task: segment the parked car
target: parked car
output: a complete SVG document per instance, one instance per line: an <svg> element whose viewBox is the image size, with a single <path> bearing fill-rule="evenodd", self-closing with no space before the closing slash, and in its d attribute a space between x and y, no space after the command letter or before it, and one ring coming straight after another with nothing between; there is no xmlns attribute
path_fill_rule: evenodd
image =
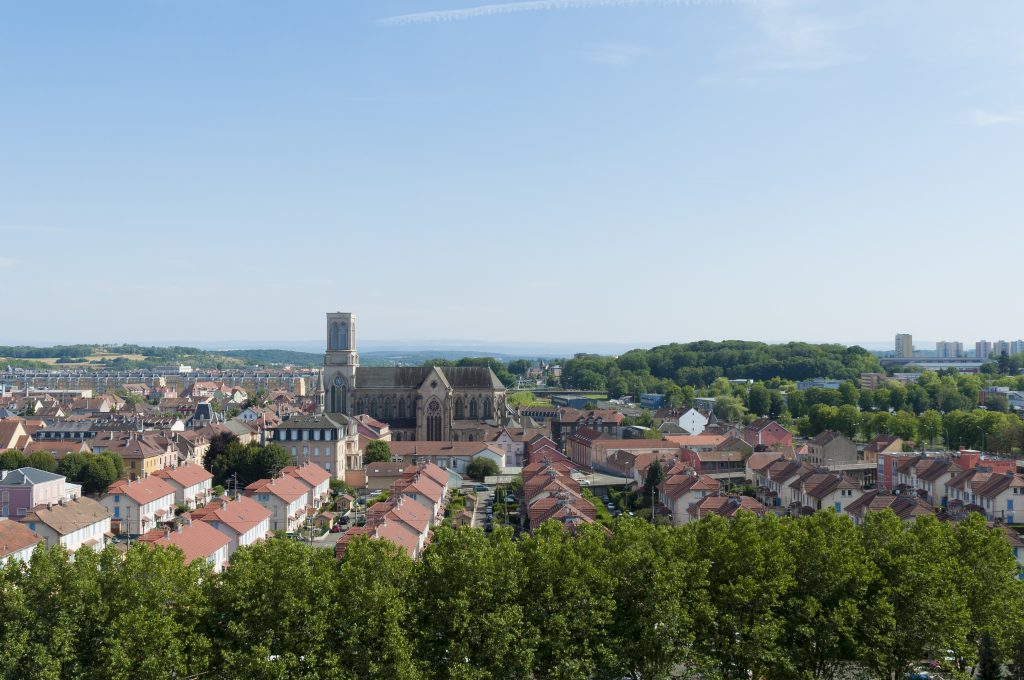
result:
<svg viewBox="0 0 1024 680"><path fill-rule="evenodd" d="M340 524L334 524L334 525L330 527L330 533L339 533L345 531L345 527L344 527Z"/></svg>
<svg viewBox="0 0 1024 680"><path fill-rule="evenodd" d="M487 485L483 484L478 484L473 487L475 491L480 492L487 492L489 489Z"/></svg>
<svg viewBox="0 0 1024 680"><path fill-rule="evenodd" d="M507 495L505 498L505 503L510 504L515 503L516 501L515 497L511 495Z"/></svg>

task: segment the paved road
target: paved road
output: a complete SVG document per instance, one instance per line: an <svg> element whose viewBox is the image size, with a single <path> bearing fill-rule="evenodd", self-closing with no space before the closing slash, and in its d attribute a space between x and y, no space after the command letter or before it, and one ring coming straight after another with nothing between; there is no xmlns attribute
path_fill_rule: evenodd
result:
<svg viewBox="0 0 1024 680"><path fill-rule="evenodd" d="M464 482L461 489L464 494L468 493L475 495L477 500L474 509L474 513L471 526L480 528L484 527L486 520L486 501L492 495L494 491L493 487L489 487L487 492L474 490L475 483Z"/></svg>

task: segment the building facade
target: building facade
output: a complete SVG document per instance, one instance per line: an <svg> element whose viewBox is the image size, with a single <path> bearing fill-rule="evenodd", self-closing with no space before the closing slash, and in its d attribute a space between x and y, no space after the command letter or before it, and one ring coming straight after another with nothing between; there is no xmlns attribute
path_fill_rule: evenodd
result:
<svg viewBox="0 0 1024 680"><path fill-rule="evenodd" d="M490 368L485 366L435 367L360 367L356 344L356 317L353 313L327 313L327 346L318 397L321 412L351 416L365 414L389 424L393 441L479 441L489 433L483 421L490 421L505 415L506 389Z"/></svg>

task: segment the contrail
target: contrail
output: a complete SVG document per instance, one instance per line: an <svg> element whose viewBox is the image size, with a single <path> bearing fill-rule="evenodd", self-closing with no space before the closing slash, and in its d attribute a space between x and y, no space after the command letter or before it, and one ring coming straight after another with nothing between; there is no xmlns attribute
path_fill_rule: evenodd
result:
<svg viewBox="0 0 1024 680"><path fill-rule="evenodd" d="M637 6L646 5L678 6L746 4L755 0L524 0L517 2L511 2L483 5L464 9L431 11L400 15L379 19L376 23L386 26L396 26L447 21L456 21L504 14L547 10Z"/></svg>

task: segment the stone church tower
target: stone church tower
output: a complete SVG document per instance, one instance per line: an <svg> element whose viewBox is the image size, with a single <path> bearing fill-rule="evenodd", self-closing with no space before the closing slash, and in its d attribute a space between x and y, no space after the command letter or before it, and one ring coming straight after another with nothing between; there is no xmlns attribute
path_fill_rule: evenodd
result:
<svg viewBox="0 0 1024 680"><path fill-rule="evenodd" d="M323 409L328 413L348 414L351 408L352 392L356 384L356 373L359 363L356 347L356 318L353 313L327 313L327 351L325 355L323 374L324 386Z"/></svg>

